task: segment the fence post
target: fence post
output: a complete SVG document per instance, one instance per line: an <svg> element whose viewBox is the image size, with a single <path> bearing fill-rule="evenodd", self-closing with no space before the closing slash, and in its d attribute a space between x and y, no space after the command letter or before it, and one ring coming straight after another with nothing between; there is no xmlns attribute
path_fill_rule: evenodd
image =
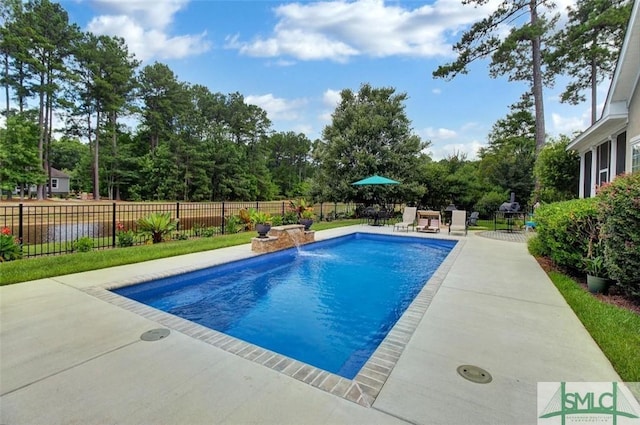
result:
<svg viewBox="0 0 640 425"><path fill-rule="evenodd" d="M259 201L256 201L256 209L258 212L259 208Z"/></svg>
<svg viewBox="0 0 640 425"><path fill-rule="evenodd" d="M114 201L112 204L112 247L115 248L116 246L116 234L117 230L116 225L117 225L116 220L116 204Z"/></svg>
<svg viewBox="0 0 640 425"><path fill-rule="evenodd" d="M222 217L221 230L221 234L224 235L225 233L225 205L223 200L222 202Z"/></svg>
<svg viewBox="0 0 640 425"><path fill-rule="evenodd" d="M177 220L176 227L176 231L179 231L180 229L180 203L178 202L176 202L176 222Z"/></svg>
<svg viewBox="0 0 640 425"><path fill-rule="evenodd" d="M18 236L21 250L22 250L23 242L23 205L21 202L19 205L19 223Z"/></svg>
<svg viewBox="0 0 640 425"><path fill-rule="evenodd" d="M285 212L285 203L283 200L282 205L282 215L284 218Z"/></svg>
<svg viewBox="0 0 640 425"><path fill-rule="evenodd" d="M320 210L319 221L322 221L324 217L323 212L323 202L320 202Z"/></svg>

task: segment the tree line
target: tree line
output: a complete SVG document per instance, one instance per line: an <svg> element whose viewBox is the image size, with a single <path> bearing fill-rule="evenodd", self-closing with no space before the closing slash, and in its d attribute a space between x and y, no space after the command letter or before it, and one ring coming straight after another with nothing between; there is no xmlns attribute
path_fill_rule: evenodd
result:
<svg viewBox="0 0 640 425"><path fill-rule="evenodd" d="M266 111L246 103L241 93L212 93L207 87L180 81L168 66L157 62L143 66L129 51L124 39L80 31L60 4L44 0L4 0L0 3L2 72L0 80L4 89L6 126L0 130L0 187L8 191L20 185L37 184L39 200L52 192L46 185L52 167L71 173L74 190L92 192L96 199L220 201L225 200L266 200L304 196L323 201L360 200L364 202L391 201L408 202L436 208L452 202L469 209L491 208L507 199L512 190L525 205L532 197L551 200L575 196L577 174L575 153L565 152L567 137L550 142L544 133L541 84L564 72L573 78L562 99L572 102L583 100L582 91L593 86L612 71L630 11L630 1L606 0L580 0L570 12L570 20L563 30L553 32L553 19L538 14L539 1L506 2L492 15L474 25L456 45L457 60L434 71L434 77L454 78L473 60L491 56L491 76L507 74L510 79L531 81L531 90L515 103L506 117L496 122L478 159L473 161L458 153L436 162L428 154L429 142L414 134L403 106L408 94L398 93L391 87L373 87L364 82L358 91L342 90L340 101L319 140L311 141L303 134L273 131ZM396 187L355 189L350 183L371 174L382 174L404 182ZM526 11L531 21L513 29L507 38L497 36L501 24ZM54 136L54 119L58 114L63 121L63 134ZM134 130L126 127L132 116L140 123Z"/></svg>

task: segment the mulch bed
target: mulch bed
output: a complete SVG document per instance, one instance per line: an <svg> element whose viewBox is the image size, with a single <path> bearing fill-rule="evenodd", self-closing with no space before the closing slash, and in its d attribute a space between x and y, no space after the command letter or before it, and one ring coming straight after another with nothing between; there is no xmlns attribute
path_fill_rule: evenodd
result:
<svg viewBox="0 0 640 425"><path fill-rule="evenodd" d="M623 294L618 286L613 285L609 290L609 294L590 294L601 301L635 312L640 315L640 304ZM588 290L585 276L578 276L558 267L548 258L541 257L536 259L540 265L546 272L555 271L568 275L574 280L588 293Z"/></svg>

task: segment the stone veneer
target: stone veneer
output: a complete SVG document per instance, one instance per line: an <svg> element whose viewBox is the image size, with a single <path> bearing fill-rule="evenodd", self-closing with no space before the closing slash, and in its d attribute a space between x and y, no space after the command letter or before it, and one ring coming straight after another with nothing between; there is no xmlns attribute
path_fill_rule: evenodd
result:
<svg viewBox="0 0 640 425"><path fill-rule="evenodd" d="M304 231L304 225L290 225L276 226L271 228L267 235L267 238L253 238L251 244L252 251L260 253L268 253L310 243L315 241L315 231Z"/></svg>

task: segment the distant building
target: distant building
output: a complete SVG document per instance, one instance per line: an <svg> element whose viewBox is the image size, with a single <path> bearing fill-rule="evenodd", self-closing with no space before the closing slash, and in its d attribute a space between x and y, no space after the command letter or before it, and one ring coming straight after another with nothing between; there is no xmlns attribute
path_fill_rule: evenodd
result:
<svg viewBox="0 0 640 425"><path fill-rule="evenodd" d="M67 196L70 192L70 176L61 171L51 167L51 196ZM25 188L24 196L28 197L35 196L37 188L34 184L28 188L29 189ZM20 188L18 187L14 190L13 194L16 195L20 193Z"/></svg>
<svg viewBox="0 0 640 425"><path fill-rule="evenodd" d="M597 187L614 179L616 175L640 171L640 24L640 1L635 1L621 51L604 106L601 118L572 141L566 148L576 150L580 156L580 179L579 194L581 198L595 196Z"/></svg>
<svg viewBox="0 0 640 425"><path fill-rule="evenodd" d="M51 168L51 179L50 177L51 185L51 189L52 195L68 195L70 191L70 176L55 168Z"/></svg>

